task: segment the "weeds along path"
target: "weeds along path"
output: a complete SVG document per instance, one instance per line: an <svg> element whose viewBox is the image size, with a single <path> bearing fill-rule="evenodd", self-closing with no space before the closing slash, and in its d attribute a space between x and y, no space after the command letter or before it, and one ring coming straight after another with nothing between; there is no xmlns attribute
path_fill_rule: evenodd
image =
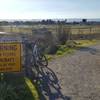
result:
<svg viewBox="0 0 100 100"><path fill-rule="evenodd" d="M94 46L81 48L80 50L76 51L73 55L65 56L61 58L58 58L53 61L50 62L48 68L52 69L56 76L54 85L53 82L47 81L44 84L46 89L46 86L48 86L47 89L48 91L45 90L44 96L45 95L47 100L100 100L100 45L96 45ZM59 87L58 89L58 85L59 83ZM49 77L50 79L50 76ZM47 79L48 81L48 78Z"/></svg>

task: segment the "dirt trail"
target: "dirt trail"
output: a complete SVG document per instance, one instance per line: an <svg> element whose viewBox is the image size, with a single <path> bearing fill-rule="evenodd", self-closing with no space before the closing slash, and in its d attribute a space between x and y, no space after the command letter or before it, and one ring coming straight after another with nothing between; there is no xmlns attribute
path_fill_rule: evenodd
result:
<svg viewBox="0 0 100 100"><path fill-rule="evenodd" d="M50 62L48 67L53 70L51 71L54 73L55 73L54 79L57 81L55 81L56 83L54 84L50 83L50 80L49 80L49 85L47 80L46 82L50 87L48 88L47 86L47 90L49 90L49 92L47 95L45 92L46 98L46 99L51 100L100 100L100 45L95 45L97 46L94 46L83 48L77 51L72 55L65 56L61 58L57 58L56 60ZM44 87L46 88L46 85L44 84L45 85ZM59 83L59 88L58 86ZM50 78L50 76L48 77ZM55 77L56 75L56 79Z"/></svg>

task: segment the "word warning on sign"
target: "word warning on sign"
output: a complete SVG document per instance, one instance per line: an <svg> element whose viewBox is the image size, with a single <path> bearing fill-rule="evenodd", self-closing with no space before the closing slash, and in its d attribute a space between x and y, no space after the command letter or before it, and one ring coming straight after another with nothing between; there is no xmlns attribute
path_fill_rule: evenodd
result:
<svg viewBox="0 0 100 100"><path fill-rule="evenodd" d="M0 43L0 72L17 72L21 71L21 44L19 43Z"/></svg>

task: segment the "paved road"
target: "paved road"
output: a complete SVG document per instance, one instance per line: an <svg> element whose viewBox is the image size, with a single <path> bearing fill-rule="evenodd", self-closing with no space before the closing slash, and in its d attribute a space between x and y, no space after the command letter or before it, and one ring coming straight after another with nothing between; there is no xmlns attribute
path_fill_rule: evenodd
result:
<svg viewBox="0 0 100 100"><path fill-rule="evenodd" d="M50 62L49 65L49 71L46 72L49 74L45 74L42 78L44 77L42 85L42 88L44 88L42 91L43 94L46 100L100 100L100 45L97 45L95 46L83 48L77 51L72 55L68 55L61 58L57 58L56 60ZM51 72L50 71L50 69L52 69ZM44 98L40 99L42 100Z"/></svg>

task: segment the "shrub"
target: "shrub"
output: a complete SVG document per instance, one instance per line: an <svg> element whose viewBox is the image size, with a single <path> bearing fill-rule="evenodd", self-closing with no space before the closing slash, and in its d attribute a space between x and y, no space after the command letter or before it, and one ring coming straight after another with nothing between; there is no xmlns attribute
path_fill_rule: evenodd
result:
<svg viewBox="0 0 100 100"><path fill-rule="evenodd" d="M14 90L14 87L10 86L12 85L8 85L5 83L0 83L0 100L17 100L17 98L18 100L17 95Z"/></svg>
<svg viewBox="0 0 100 100"><path fill-rule="evenodd" d="M67 43L66 41L66 46L70 48L76 47L77 43L74 41L68 41Z"/></svg>
<svg viewBox="0 0 100 100"><path fill-rule="evenodd" d="M62 55L64 53L61 51L57 51L57 55Z"/></svg>
<svg viewBox="0 0 100 100"><path fill-rule="evenodd" d="M51 54L55 54L57 52L58 48L58 46L56 45L52 45L50 46L46 49L46 53Z"/></svg>
<svg viewBox="0 0 100 100"><path fill-rule="evenodd" d="M65 42L71 38L71 31L70 27L65 28L64 25L59 25L58 30L57 36L59 44L63 45L67 43Z"/></svg>

